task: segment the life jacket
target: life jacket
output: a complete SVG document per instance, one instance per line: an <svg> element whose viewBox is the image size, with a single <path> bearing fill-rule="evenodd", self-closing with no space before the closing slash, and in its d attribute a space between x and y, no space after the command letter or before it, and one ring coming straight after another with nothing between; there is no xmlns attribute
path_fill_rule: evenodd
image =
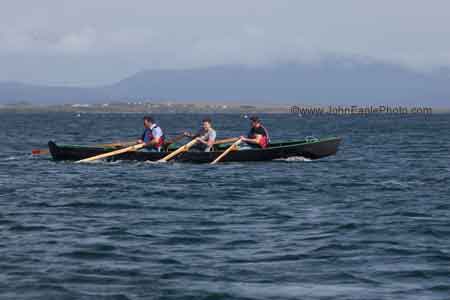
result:
<svg viewBox="0 0 450 300"><path fill-rule="evenodd" d="M261 148L266 148L268 145L268 140L267 136L262 136L259 141L259 144Z"/></svg>
<svg viewBox="0 0 450 300"><path fill-rule="evenodd" d="M152 128L145 128L144 132L142 136L142 140L146 143L150 142L154 137L152 131L153 129L158 128L163 132L161 128L158 126L156 125ZM159 140L160 141L156 144L152 145L152 147L157 149L159 150L164 144L165 137L163 133Z"/></svg>

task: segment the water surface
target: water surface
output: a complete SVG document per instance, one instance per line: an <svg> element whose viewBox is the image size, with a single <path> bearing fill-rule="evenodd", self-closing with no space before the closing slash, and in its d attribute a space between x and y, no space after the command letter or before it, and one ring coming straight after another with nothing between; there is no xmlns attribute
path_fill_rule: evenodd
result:
<svg viewBox="0 0 450 300"><path fill-rule="evenodd" d="M51 139L59 143L87 144L134 140L141 132L142 114L74 114L64 113L38 114L1 113L0 118L0 299L448 299L450 294L450 205L449 201L450 171L450 115L412 116L324 116L266 115L262 117L274 140L301 138L307 136L343 136L343 144L336 156L316 161L305 161L299 158L263 163L230 163L213 166L176 163L163 164L128 162L81 164L70 162L55 162L44 156L30 156L31 149L42 147ZM203 115L156 115L160 124L170 136L198 126ZM240 115L212 115L220 139L247 132L248 121Z"/></svg>

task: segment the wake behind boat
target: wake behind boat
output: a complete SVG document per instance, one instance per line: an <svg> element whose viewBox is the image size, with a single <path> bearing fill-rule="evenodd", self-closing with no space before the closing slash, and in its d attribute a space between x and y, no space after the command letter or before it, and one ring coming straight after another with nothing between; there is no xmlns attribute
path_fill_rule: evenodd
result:
<svg viewBox="0 0 450 300"><path fill-rule="evenodd" d="M260 148L242 149L231 152L223 158L222 162L239 162L262 161L270 161L276 159L280 159L299 156L310 159L318 159L336 154L341 140L340 136L320 139L307 139L275 143L271 143L265 148ZM51 155L54 160L69 160L76 161L103 154L123 148L123 146L104 147L94 146L64 145L58 145L50 140L48 144ZM182 162L201 163L209 163L217 158L228 148L229 144L222 144L214 147L213 151L208 152L198 151L190 151L184 152L175 157L174 160ZM131 151L107 158L111 160L158 161L179 148L175 146L170 146L167 151L157 152Z"/></svg>

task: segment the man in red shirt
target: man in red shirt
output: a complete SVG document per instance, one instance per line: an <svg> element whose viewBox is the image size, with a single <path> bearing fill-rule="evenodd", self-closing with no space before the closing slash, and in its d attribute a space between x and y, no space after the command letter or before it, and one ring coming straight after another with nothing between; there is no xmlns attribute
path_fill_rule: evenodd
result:
<svg viewBox="0 0 450 300"><path fill-rule="evenodd" d="M246 142L249 146L254 147L265 148L268 146L269 142L269 136L267 131L261 123L260 119L256 116L254 116L250 118L251 122L251 128L249 132L247 137L241 136L242 141Z"/></svg>

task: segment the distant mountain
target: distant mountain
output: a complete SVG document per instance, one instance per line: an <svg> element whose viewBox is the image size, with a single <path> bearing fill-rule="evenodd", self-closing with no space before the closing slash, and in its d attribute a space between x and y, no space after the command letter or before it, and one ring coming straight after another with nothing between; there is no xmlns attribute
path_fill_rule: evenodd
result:
<svg viewBox="0 0 450 300"><path fill-rule="evenodd" d="M269 66L249 67L236 65L184 70L149 70L140 72L112 85L92 88L41 86L7 82L0 83L0 103L30 102L34 104L95 103L130 100L142 100L186 102L223 102L258 104L299 104L303 103L314 104L352 104L367 105L374 104L430 105L438 107L450 107L450 69L443 69L428 73L415 72L399 66L379 63L361 63L346 61L331 61L318 64L286 64Z"/></svg>

